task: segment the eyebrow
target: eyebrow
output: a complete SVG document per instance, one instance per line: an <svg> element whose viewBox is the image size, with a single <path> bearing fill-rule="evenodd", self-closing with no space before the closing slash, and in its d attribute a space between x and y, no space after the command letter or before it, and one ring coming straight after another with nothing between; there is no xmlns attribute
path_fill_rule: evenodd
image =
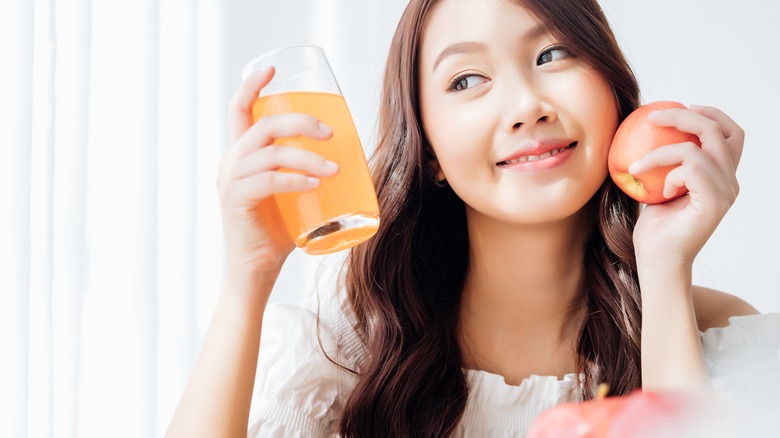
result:
<svg viewBox="0 0 780 438"><path fill-rule="evenodd" d="M450 56L457 54L467 54L487 51L487 45L483 43L470 41L461 41L453 44L447 47L439 54L434 62L433 69L431 70L435 70L441 61Z"/></svg>
<svg viewBox="0 0 780 438"><path fill-rule="evenodd" d="M481 52L485 52L488 48L487 44L473 41L460 41L449 46L442 50L435 60L433 66L432 71L434 71L437 67L446 57L458 54L468 54ZM522 37L523 40L532 40L537 39L543 35L547 34L549 30L544 24L540 23L526 31Z"/></svg>

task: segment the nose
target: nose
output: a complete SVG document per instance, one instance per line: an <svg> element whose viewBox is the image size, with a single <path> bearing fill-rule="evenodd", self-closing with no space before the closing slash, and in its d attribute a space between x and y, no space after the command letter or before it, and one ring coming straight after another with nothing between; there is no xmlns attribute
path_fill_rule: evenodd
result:
<svg viewBox="0 0 780 438"><path fill-rule="evenodd" d="M526 130L539 123L548 123L557 120L557 114L552 104L546 95L541 85L522 78L518 78L513 85L512 88L505 93L505 99L506 105L504 113L504 120L502 124L508 133L513 133L521 129Z"/></svg>

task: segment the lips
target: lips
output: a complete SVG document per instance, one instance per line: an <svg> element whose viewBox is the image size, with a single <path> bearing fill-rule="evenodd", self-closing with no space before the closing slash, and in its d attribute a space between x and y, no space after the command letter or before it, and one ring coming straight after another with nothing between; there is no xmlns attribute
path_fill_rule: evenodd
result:
<svg viewBox="0 0 780 438"><path fill-rule="evenodd" d="M505 166L519 163L545 160L569 149L576 147L577 143L576 141L569 143L557 141L549 142L541 142L528 148L525 148L512 156L504 160L497 163L498 166Z"/></svg>

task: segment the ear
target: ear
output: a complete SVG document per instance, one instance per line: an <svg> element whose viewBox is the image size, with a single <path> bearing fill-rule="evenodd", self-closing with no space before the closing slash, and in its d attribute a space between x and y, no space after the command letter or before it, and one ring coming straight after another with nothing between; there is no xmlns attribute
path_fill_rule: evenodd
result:
<svg viewBox="0 0 780 438"><path fill-rule="evenodd" d="M437 182L442 182L446 180L446 177L439 164L437 159L433 158L428 160L428 165L429 170L434 176L434 180Z"/></svg>
<svg viewBox="0 0 780 438"><path fill-rule="evenodd" d="M426 162L428 174L433 176L434 182L439 183L446 181L446 176L442 170L437 158L433 149L430 145L426 140L423 148L423 152Z"/></svg>

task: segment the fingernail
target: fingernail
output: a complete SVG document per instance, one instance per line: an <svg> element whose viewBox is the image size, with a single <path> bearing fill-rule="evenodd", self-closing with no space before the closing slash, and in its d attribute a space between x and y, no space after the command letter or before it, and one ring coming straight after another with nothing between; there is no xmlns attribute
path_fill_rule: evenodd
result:
<svg viewBox="0 0 780 438"><path fill-rule="evenodd" d="M269 65L268 66L264 66L264 67L260 69L261 75L262 76L268 75L273 68L273 66Z"/></svg>
<svg viewBox="0 0 780 438"><path fill-rule="evenodd" d="M307 182L310 186L315 187L319 186L320 184L320 179L315 177L307 177Z"/></svg>
<svg viewBox="0 0 780 438"><path fill-rule="evenodd" d="M323 123L321 122L319 122L319 128L323 133L328 135L332 134L332 129Z"/></svg>
<svg viewBox="0 0 780 438"><path fill-rule="evenodd" d="M339 170L339 166L337 163L330 161L326 160L326 164L328 168L334 172L338 171Z"/></svg>
<svg viewBox="0 0 780 438"><path fill-rule="evenodd" d="M242 80L246 80L249 77L253 75L262 75L268 73L268 71L273 67L269 65L266 66L263 66L258 68L255 70L248 69L244 69L242 72Z"/></svg>

